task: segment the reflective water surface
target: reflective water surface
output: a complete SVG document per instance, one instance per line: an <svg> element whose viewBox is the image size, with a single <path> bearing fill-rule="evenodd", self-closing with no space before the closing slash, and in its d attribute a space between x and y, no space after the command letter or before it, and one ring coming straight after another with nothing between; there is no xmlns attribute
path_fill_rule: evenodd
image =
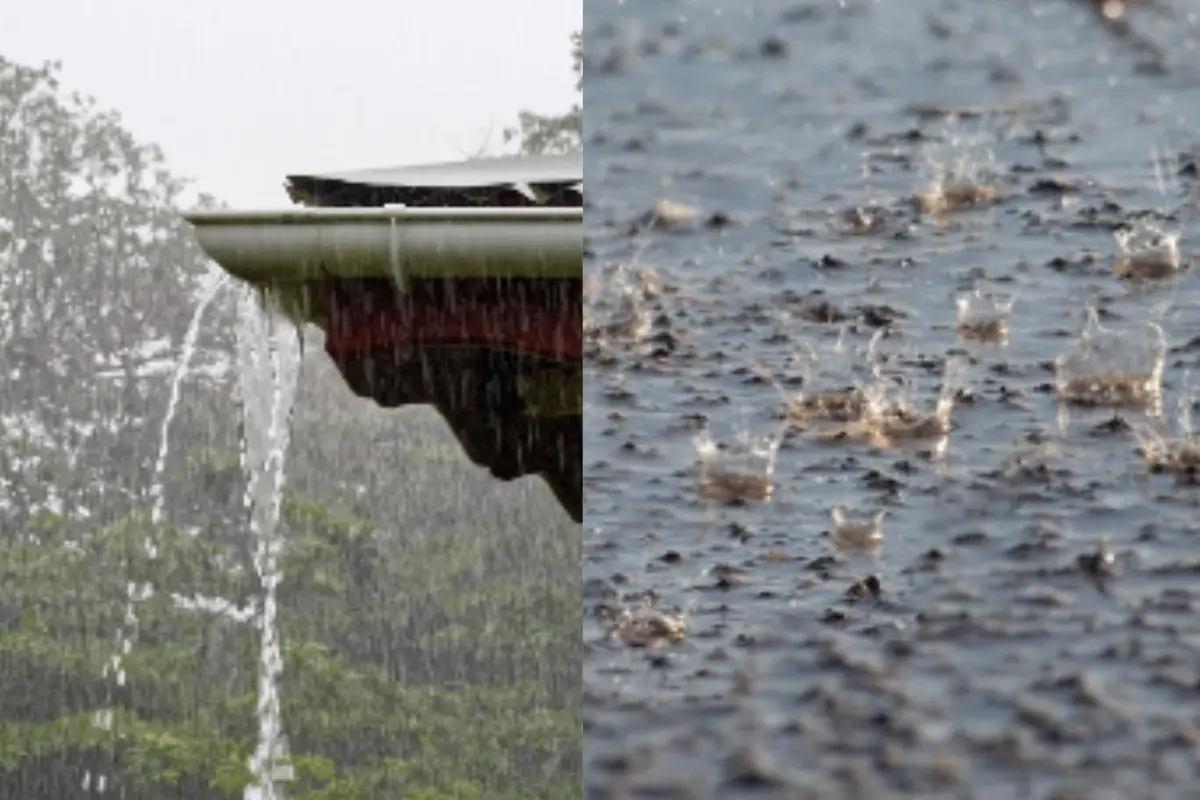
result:
<svg viewBox="0 0 1200 800"><path fill-rule="evenodd" d="M1137 443L1157 429L1139 389L1150 320L1165 331L1161 424L1170 435L1200 344L1195 295L1197 118L1200 114L1199 10L1181 1L1139 4L1111 23L1089 1L727 3L711 0L640 3L588 0L585 20L588 343L585 388L584 663L586 797L733 797L1186 798L1197 776L1198 598L1197 489L1188 476L1150 475ZM858 439L807 412L785 419L785 395L853 389L905 396L917 422L942 398L950 410L949 435ZM769 475L769 489L702 490L702 465L698 433L728 451L747 440L745 475ZM1118 355L1095 354L1100 379L1057 373L1055 360L1085 331L1124 330ZM1177 246L1179 264L1123 270L1121 238L1134 254ZM1084 390L1099 406L1059 409L1061 387Z"/></svg>

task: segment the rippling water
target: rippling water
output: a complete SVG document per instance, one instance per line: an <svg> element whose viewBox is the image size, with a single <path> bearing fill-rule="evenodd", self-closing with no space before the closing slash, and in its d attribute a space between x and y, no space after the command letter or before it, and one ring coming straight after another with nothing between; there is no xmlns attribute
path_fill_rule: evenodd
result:
<svg viewBox="0 0 1200 800"><path fill-rule="evenodd" d="M1076 409L1061 429L1052 362L1083 329L1089 304L1109 328L1161 319L1169 341L1163 388L1170 417L1200 350L1195 274L1132 287L1113 275L1117 229L1150 225L1178 231L1184 260L1196 258L1200 8L1161 0L1129 11L1129 30L1104 24L1088 2L727 3L705 0L629 3L591 0L586 4L586 272L599 299L588 312L601 324L614 319L613 269L654 271L654 286L638 287L643 331L613 328L588 351L585 409L585 646L587 797L844 797L865 793L936 797L1186 797L1195 783L1200 720L1193 701L1200 686L1197 487L1148 474L1128 428L1146 424L1136 410ZM727 506L700 498L695 435L704 428L719 442L780 432L781 393L801 388L805 373L796 357L813 350L824 356L818 382L845 386L865 376L863 351L881 328L878 350L925 404L934 403L947 359L959 364L951 432L944 457L931 460L920 445L889 449L815 443L812 428L784 431L769 502ZM908 201L944 167L963 161L1002 201L964 214L922 215ZM975 287L1016 296L1007 347L959 340L954 298ZM886 508L883 554L833 559L831 509L840 505L865 516ZM681 615L687 637L636 648L609 633L617 614L636 606ZM660 199L695 207L697 218L670 231L644 223ZM1102 537L1114 564L1097 564Z"/></svg>

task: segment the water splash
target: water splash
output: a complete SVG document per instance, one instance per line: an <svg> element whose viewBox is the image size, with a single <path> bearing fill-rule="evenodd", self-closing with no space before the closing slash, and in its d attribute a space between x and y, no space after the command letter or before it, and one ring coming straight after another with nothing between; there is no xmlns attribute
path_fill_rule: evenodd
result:
<svg viewBox="0 0 1200 800"><path fill-rule="evenodd" d="M1182 392L1178 400L1176 423L1176 432L1170 431L1169 426L1164 420L1146 419L1135 421L1131 429L1138 451L1152 473L1168 473L1193 482L1200 476L1200 441L1197 437L1193 421L1193 407L1195 396L1190 387L1190 371L1185 371L1182 381Z"/></svg>
<svg viewBox="0 0 1200 800"><path fill-rule="evenodd" d="M833 527L831 538L835 548L840 552L858 551L875 552L881 549L884 541L883 523L888 511L880 510L870 515L852 511L843 506L835 506L830 511Z"/></svg>
<svg viewBox="0 0 1200 800"><path fill-rule="evenodd" d="M585 307L584 327L586 336L593 341L620 341L636 344L648 336L652 329L652 317L650 305L661 293L660 278L655 270L624 264L618 264L604 270L599 278L591 301ZM639 255L644 246L637 251Z"/></svg>
<svg viewBox="0 0 1200 800"><path fill-rule="evenodd" d="M956 295L956 333L960 339L980 343L1004 345L1008 344L1011 327L1011 314L1016 301L1016 296L985 293L977 289L969 293L964 293Z"/></svg>
<svg viewBox="0 0 1200 800"><path fill-rule="evenodd" d="M1155 145L1151 151L1151 164L1156 186L1161 202L1150 214L1130 220L1127 226L1113 232L1118 246L1113 274L1136 283L1161 281L1177 275L1189 266L1179 251L1179 242L1183 235L1183 226L1179 220L1185 216L1186 205L1173 211L1169 208L1173 195L1188 194L1176 179L1169 188L1164 167L1168 160L1166 148Z"/></svg>
<svg viewBox="0 0 1200 800"><path fill-rule="evenodd" d="M1115 231L1114 235L1119 249L1114 268L1114 275L1136 281L1157 281L1169 278L1179 273L1186 265L1181 256L1178 245L1181 235L1180 231L1169 231L1150 220L1138 220L1131 229Z"/></svg>
<svg viewBox="0 0 1200 800"><path fill-rule="evenodd" d="M872 571L887 567L884 557L884 520L888 513L885 509L870 513L852 510L840 505L829 510L833 528L828 532L836 559L858 572L855 565L868 566Z"/></svg>
<svg viewBox="0 0 1200 800"><path fill-rule="evenodd" d="M1056 360L1056 386L1064 415L1060 417L1060 427L1065 425L1065 409L1067 405L1098 407L1140 408L1157 417L1161 411L1163 376L1167 351L1166 336L1159 322L1152 320L1139 325L1110 329L1103 326L1095 309L1088 308L1088 324L1079 338L1070 344Z"/></svg>
<svg viewBox="0 0 1200 800"><path fill-rule="evenodd" d="M800 425L815 421L847 421L859 417L863 399L858 374L868 369L868 362L874 358L874 348L882 328L863 352L849 345L846 340L847 326L842 326L835 341L819 347L807 340L801 340L802 349L788 358L789 365L799 368L801 391L787 391L773 374L759 374L773 384L784 400L787 418Z"/></svg>
<svg viewBox="0 0 1200 800"><path fill-rule="evenodd" d="M772 436L754 436L746 426L741 429L732 443L723 448L713 439L707 428L692 439L700 462L699 494L702 499L719 503L743 503L769 500L774 490L775 460L787 426L783 426Z"/></svg>
<svg viewBox="0 0 1200 800"><path fill-rule="evenodd" d="M914 194L913 203L921 213L935 215L948 214L991 206L1004 199L999 187L997 162L989 143L995 138L982 129L982 120L978 131L971 135L963 130L957 117L953 115L946 120L943 142L932 142L924 148L926 168L930 176L928 185Z"/></svg>
<svg viewBox="0 0 1200 800"><path fill-rule="evenodd" d="M290 437L290 419L296 393L301 361L301 344L298 330L284 317L264 308L256 293L247 289L240 300L238 332L238 371L244 415L244 443L242 463L248 477L246 501L250 511L250 528L256 544L254 564L262 589L257 615L260 632L260 655L257 712L260 738L249 764L253 778L244 793L245 800L283 800L281 782L292 778L279 703L278 680L283 668L277 622L276 591L282 576L279 560L284 542L278 527L283 499L285 457Z"/></svg>

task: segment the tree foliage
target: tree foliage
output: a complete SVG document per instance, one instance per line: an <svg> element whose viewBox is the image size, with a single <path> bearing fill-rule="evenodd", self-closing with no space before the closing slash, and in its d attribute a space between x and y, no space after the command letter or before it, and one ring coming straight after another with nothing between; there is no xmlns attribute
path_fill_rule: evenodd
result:
<svg viewBox="0 0 1200 800"><path fill-rule="evenodd" d="M501 565L508 557L485 539L466 549L436 538L404 545L368 520L289 494L285 512L289 540L280 592L286 665L282 701L296 775L288 791L291 798L565 798L578 795L581 734L571 676L553 664L570 664L578 630L577 589L568 582L531 578L512 562L483 580L470 581L482 560ZM7 537L0 546L0 785L0 797L70 797L85 771L115 773L128 798L228 798L240 796L254 739L256 631L216 608L202 613L182 607L169 595L231 597L253 589L254 576L223 569L219 545L175 528L151 529L144 514L136 512L81 539L78 528L62 515L42 514L25 537ZM94 715L112 699L102 675L125 606L124 582L132 575L151 577L160 593L140 605L139 643L124 663L129 677L110 730L95 726ZM121 566L147 534L159 544L159 558Z"/></svg>
<svg viewBox="0 0 1200 800"><path fill-rule="evenodd" d="M558 115L543 115L528 111L519 112L517 127L505 129L504 142L518 141L522 152L528 154L557 153L582 149L582 40L581 31L575 31L571 36L572 67L576 78L575 88L581 97L565 112Z"/></svg>
<svg viewBox="0 0 1200 800"><path fill-rule="evenodd" d="M0 797L76 798L85 777L102 775L129 800L241 798L255 741L258 632L236 610L252 604L260 592L242 499L246 483L237 457L239 413L230 383L232 303L218 301L209 313L173 425L166 473L167 523L153 524L147 511L172 364L194 303L195 282L206 266L177 210L186 186L172 176L155 149L135 142L116 116L60 91L54 66L32 70L0 59L0 583ZM470 466L435 413L421 410L386 412L350 396L316 343L307 348L284 506L284 579L278 590L285 663L281 706L296 778L286 788L291 800L578 798L581 775L578 533L534 480L502 488ZM124 661L124 686L104 675L118 645L129 581L150 583L155 593L137 604L136 644Z"/></svg>

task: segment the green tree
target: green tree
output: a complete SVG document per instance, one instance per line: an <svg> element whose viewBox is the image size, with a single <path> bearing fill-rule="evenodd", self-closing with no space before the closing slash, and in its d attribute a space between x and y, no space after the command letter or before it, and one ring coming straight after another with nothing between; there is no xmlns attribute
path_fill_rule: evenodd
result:
<svg viewBox="0 0 1200 800"><path fill-rule="evenodd" d="M527 111L519 112L517 126L504 130L504 142L518 141L522 152L529 154L556 153L582 149L582 40L581 31L576 31L570 36L573 72L576 78L575 88L581 97L565 113L558 115L542 115Z"/></svg>
<svg viewBox="0 0 1200 800"><path fill-rule="evenodd" d="M230 800L241 797L256 736L257 631L246 613L260 593L242 499L246 482L238 460L238 414L229 377L234 309L226 297L211 307L172 428L166 479L167 523L153 524L147 511L170 375L155 363L174 353L192 311L196 279L208 266L178 212L186 187L172 175L156 149L136 142L114 115L60 90L54 65L33 69L0 59L0 449L0 798L76 799L85 777L101 775L128 800ZM558 800L578 797L581 778L579 535L535 479L502 488L468 462L442 421L430 409L383 410L351 396L321 350L318 332L311 331L295 418L282 527L286 540L279 597L284 660L280 702L295 775L287 791L292 800L372 800L376 798ZM105 674L125 623L127 583L152 584L153 595L137 603L136 645L124 660L124 684Z"/></svg>
<svg viewBox="0 0 1200 800"><path fill-rule="evenodd" d="M571 653L578 635L578 589L554 577L579 563L569 545L542 556L543 578L530 577L528 564L485 538L460 548L441 538L406 544L366 519L290 494L285 505L288 546L280 595L286 664L283 708L296 776L288 795L294 798L564 798L578 796L581 736L577 707L577 670ZM63 516L41 514L25 536L0 540L0 609L0 797L69 797L87 770L114 772L128 799L183 797L192 800L240 797L254 738L256 634L252 626L215 607L200 612L171 597L237 597L241 578L221 566L222 547L171 526L152 527L144 513L135 512L85 538ZM97 728L95 717L110 700L102 675L125 604L124 582L131 577L153 579L160 593L141 604L139 645L124 662L129 676L110 729ZM160 549L151 560L138 545L150 536ZM488 578L471 581L487 563Z"/></svg>

